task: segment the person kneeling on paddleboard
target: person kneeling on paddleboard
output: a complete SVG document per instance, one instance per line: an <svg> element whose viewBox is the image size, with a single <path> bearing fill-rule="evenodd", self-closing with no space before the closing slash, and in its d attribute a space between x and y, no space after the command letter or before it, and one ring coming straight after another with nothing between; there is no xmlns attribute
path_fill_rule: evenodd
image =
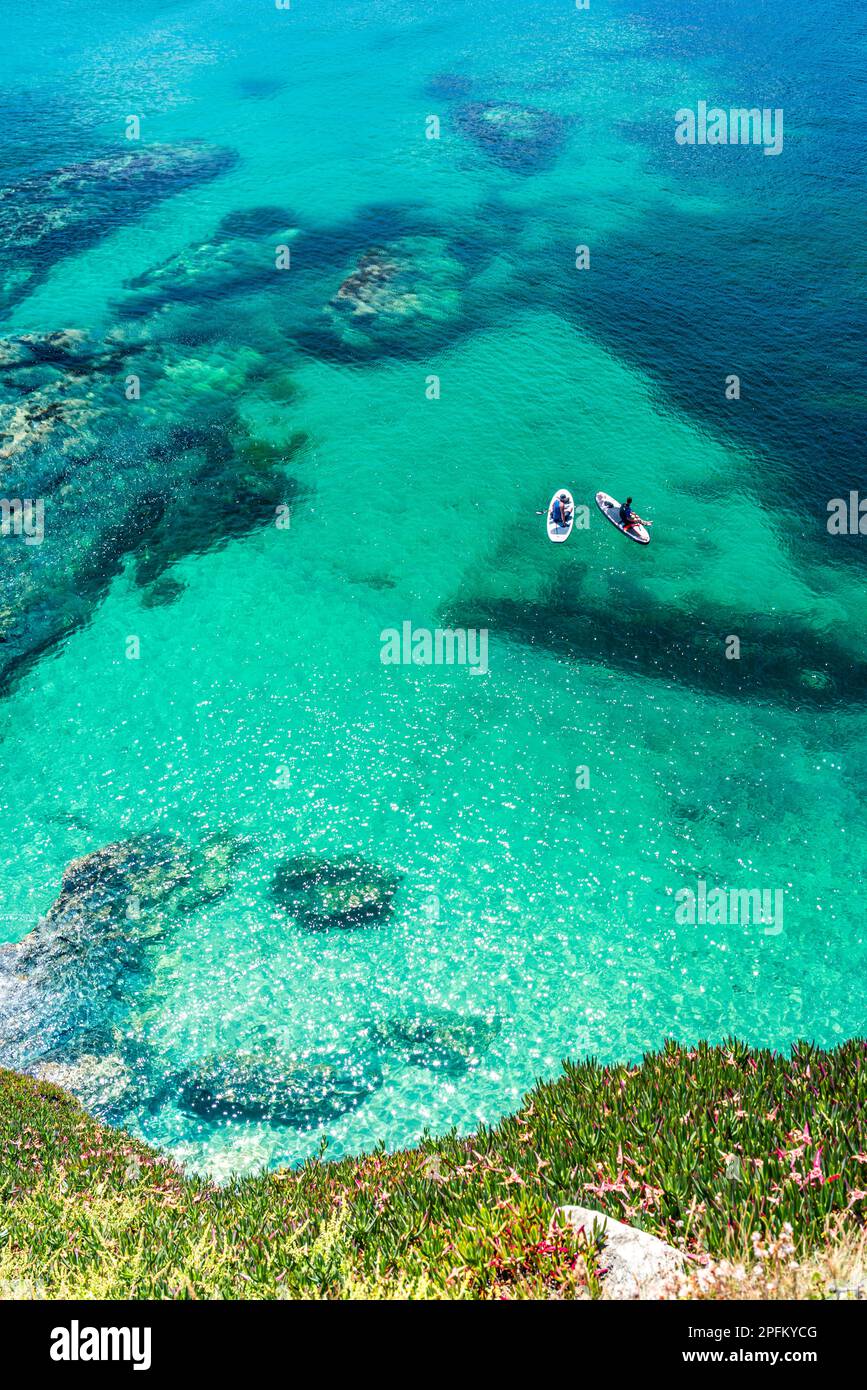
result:
<svg viewBox="0 0 867 1390"><path fill-rule="evenodd" d="M571 516L571 510L568 504L568 496L563 492L554 502L551 515L554 522L559 526L568 526Z"/></svg>
<svg viewBox="0 0 867 1390"><path fill-rule="evenodd" d="M633 512L631 507L632 497L627 497L626 501L619 507L619 514L621 522L625 527L630 527L640 523L642 519Z"/></svg>

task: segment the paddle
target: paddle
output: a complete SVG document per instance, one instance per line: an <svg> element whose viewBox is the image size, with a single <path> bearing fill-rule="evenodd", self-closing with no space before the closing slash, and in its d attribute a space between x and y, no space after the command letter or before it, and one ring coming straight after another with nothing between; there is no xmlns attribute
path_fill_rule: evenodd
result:
<svg viewBox="0 0 867 1390"><path fill-rule="evenodd" d="M646 526L651 526L655 523L651 520L642 519L635 517L632 524L638 524ZM538 516L547 516L548 512L541 510L536 510L535 513Z"/></svg>

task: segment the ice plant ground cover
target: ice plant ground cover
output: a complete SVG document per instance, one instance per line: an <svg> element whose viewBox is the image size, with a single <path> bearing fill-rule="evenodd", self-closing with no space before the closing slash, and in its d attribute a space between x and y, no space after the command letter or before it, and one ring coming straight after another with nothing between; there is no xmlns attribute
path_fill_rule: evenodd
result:
<svg viewBox="0 0 867 1390"><path fill-rule="evenodd" d="M0 1276L6 1296L126 1298L415 1297L537 1297L598 1294L605 1257L578 1235L550 1228L553 1208L575 1200L655 1233L695 1257L694 1272L724 1260L722 1277L704 1280L704 1296L721 1296L738 1287L737 1264L753 1249L752 1284L762 1260L786 1264L784 1287L805 1296L829 1296L826 1275L836 1249L854 1250L863 1237L867 1171L867 1043L859 1038L827 1052L801 1043L787 1056L735 1042L684 1050L672 1041L634 1067L567 1062L559 1078L534 1086L514 1115L473 1135L426 1140L415 1149L328 1161L324 1155L299 1167L218 1184L182 1171L136 1139L98 1124L58 1087L8 1072L0 1072L0 1190L3 1230ZM775 1284L764 1273L761 1297Z"/></svg>

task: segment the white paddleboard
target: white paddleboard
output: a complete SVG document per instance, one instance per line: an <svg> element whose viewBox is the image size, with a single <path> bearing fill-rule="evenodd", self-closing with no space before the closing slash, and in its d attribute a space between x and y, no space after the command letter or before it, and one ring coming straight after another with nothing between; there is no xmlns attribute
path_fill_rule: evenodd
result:
<svg viewBox="0 0 867 1390"><path fill-rule="evenodd" d="M619 513L620 503L604 492L600 491L596 495L596 503L603 515L624 534L637 543L646 544L650 543L650 534L644 525L637 524L628 528L621 522Z"/></svg>
<svg viewBox="0 0 867 1390"><path fill-rule="evenodd" d="M574 503L571 493L561 488L555 493L551 499L547 513L547 528L549 540L556 543L564 542L571 533L574 522ZM567 500L566 506L572 510L568 526L562 526L555 523L552 517L554 502L560 497L561 493L565 493Z"/></svg>

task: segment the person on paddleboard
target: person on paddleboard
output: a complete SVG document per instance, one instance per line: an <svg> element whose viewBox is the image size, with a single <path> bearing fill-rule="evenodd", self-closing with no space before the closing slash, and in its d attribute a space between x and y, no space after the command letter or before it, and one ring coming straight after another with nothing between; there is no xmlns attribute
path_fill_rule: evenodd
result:
<svg viewBox="0 0 867 1390"><path fill-rule="evenodd" d="M571 510L568 497L566 493L561 493L559 497L555 499L552 508L552 520L559 526L568 526L571 516Z"/></svg>
<svg viewBox="0 0 867 1390"><path fill-rule="evenodd" d="M626 501L619 507L619 514L621 522L627 528L631 527L640 523L642 519L633 512L631 507L632 497L627 497Z"/></svg>

